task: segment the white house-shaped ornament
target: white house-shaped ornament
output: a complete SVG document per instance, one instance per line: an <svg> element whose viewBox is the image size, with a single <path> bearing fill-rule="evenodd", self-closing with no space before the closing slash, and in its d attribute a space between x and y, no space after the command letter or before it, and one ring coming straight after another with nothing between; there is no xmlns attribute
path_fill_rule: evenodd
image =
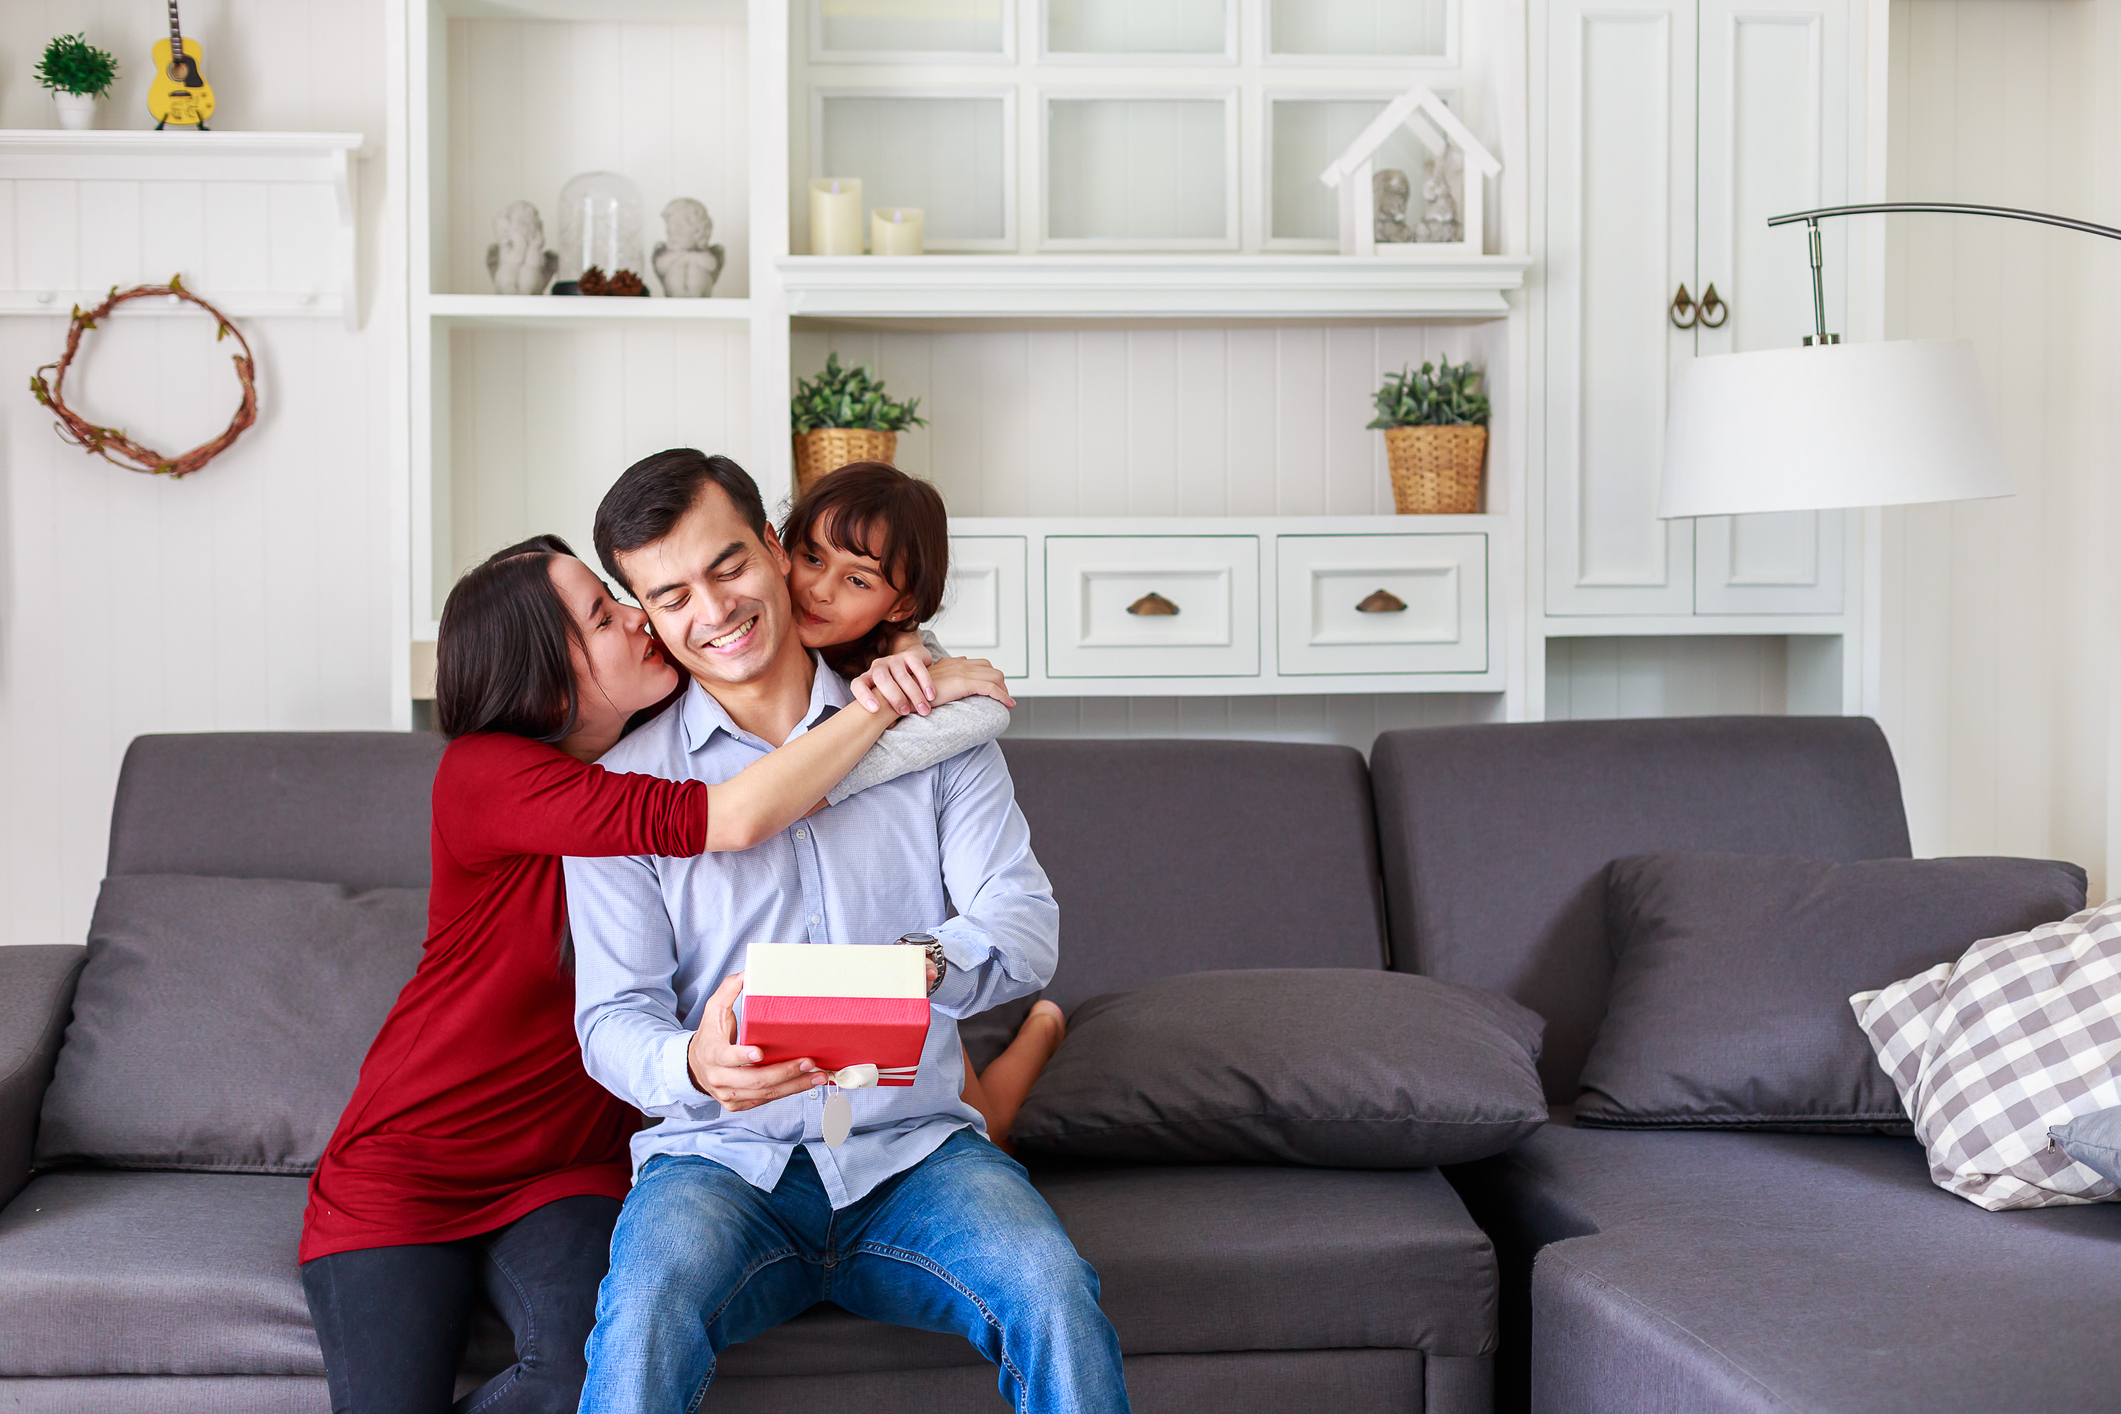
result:
<svg viewBox="0 0 2121 1414"><path fill-rule="evenodd" d="M1483 204L1486 179L1500 172L1500 163L1429 88L1418 84L1391 102L1321 175L1321 182L1338 192L1340 253L1344 255L1426 258L1483 254ZM1455 148L1463 161L1462 192L1458 196L1462 235L1457 241L1378 242L1375 236L1375 153L1401 125L1411 131L1431 155L1435 172L1448 184L1451 151ZM1421 174L1408 174L1413 187L1408 215L1410 225L1417 225L1425 206Z"/></svg>

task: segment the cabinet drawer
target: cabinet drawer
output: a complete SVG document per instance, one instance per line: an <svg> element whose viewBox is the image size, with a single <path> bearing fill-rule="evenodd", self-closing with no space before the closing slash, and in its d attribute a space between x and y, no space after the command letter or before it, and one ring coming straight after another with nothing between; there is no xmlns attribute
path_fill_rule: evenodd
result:
<svg viewBox="0 0 2121 1414"><path fill-rule="evenodd" d="M1277 537L1279 670L1283 675L1475 673L1488 670L1487 585L1487 536L1479 534L1413 534L1405 535L1298 535Z"/></svg>
<svg viewBox="0 0 2121 1414"><path fill-rule="evenodd" d="M1013 536L951 537L950 541L950 568L942 611L927 625L946 649L953 654L991 660L1004 674L1017 679L1029 674L1027 606L1026 539Z"/></svg>
<svg viewBox="0 0 2121 1414"><path fill-rule="evenodd" d="M1256 677L1259 672L1259 539L1255 536L1054 536L1046 538L1047 672L1049 677Z"/></svg>

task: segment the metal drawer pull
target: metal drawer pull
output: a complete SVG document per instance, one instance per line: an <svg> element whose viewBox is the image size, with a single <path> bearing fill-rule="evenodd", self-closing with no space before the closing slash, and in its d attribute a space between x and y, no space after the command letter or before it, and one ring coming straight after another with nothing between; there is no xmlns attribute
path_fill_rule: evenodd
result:
<svg viewBox="0 0 2121 1414"><path fill-rule="evenodd" d="M1722 328L1727 322L1730 314L1730 304L1720 298L1712 282L1706 288L1699 304L1698 316L1701 327L1712 329ZM1711 318L1712 314L1720 310L1720 317Z"/></svg>
<svg viewBox="0 0 2121 1414"><path fill-rule="evenodd" d="M1690 329L1695 327L1697 316L1695 303L1683 282L1670 305L1670 317L1674 326L1681 329Z"/></svg>
<svg viewBox="0 0 2121 1414"><path fill-rule="evenodd" d="M1128 606L1125 612L1138 616L1175 616L1181 612L1177 604L1161 595L1152 591Z"/></svg>
<svg viewBox="0 0 2121 1414"><path fill-rule="evenodd" d="M1367 613L1395 613L1405 611L1408 607L1406 602L1381 587L1361 600L1356 607L1358 612Z"/></svg>

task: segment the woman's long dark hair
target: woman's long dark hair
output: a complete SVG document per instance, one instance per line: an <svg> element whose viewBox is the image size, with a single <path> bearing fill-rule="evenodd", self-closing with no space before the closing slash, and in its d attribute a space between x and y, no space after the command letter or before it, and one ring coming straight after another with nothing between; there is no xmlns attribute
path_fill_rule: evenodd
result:
<svg viewBox="0 0 2121 1414"><path fill-rule="evenodd" d="M435 712L440 732L451 739L474 733L503 732L549 743L563 740L577 727L579 715L571 648L581 646L580 630L551 580L551 561L555 555L575 556L569 544L557 536L540 535L503 549L463 576L452 589L442 611L437 649Z"/></svg>

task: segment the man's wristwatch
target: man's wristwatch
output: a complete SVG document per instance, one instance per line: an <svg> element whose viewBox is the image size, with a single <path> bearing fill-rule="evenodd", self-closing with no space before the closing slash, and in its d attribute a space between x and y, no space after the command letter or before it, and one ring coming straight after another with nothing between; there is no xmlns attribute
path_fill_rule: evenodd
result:
<svg viewBox="0 0 2121 1414"><path fill-rule="evenodd" d="M935 979L927 984L927 993L930 997L939 987L947 971L947 962L942 943L934 935L926 933L908 933L895 941L900 945L916 946L926 949L928 960L935 970Z"/></svg>

